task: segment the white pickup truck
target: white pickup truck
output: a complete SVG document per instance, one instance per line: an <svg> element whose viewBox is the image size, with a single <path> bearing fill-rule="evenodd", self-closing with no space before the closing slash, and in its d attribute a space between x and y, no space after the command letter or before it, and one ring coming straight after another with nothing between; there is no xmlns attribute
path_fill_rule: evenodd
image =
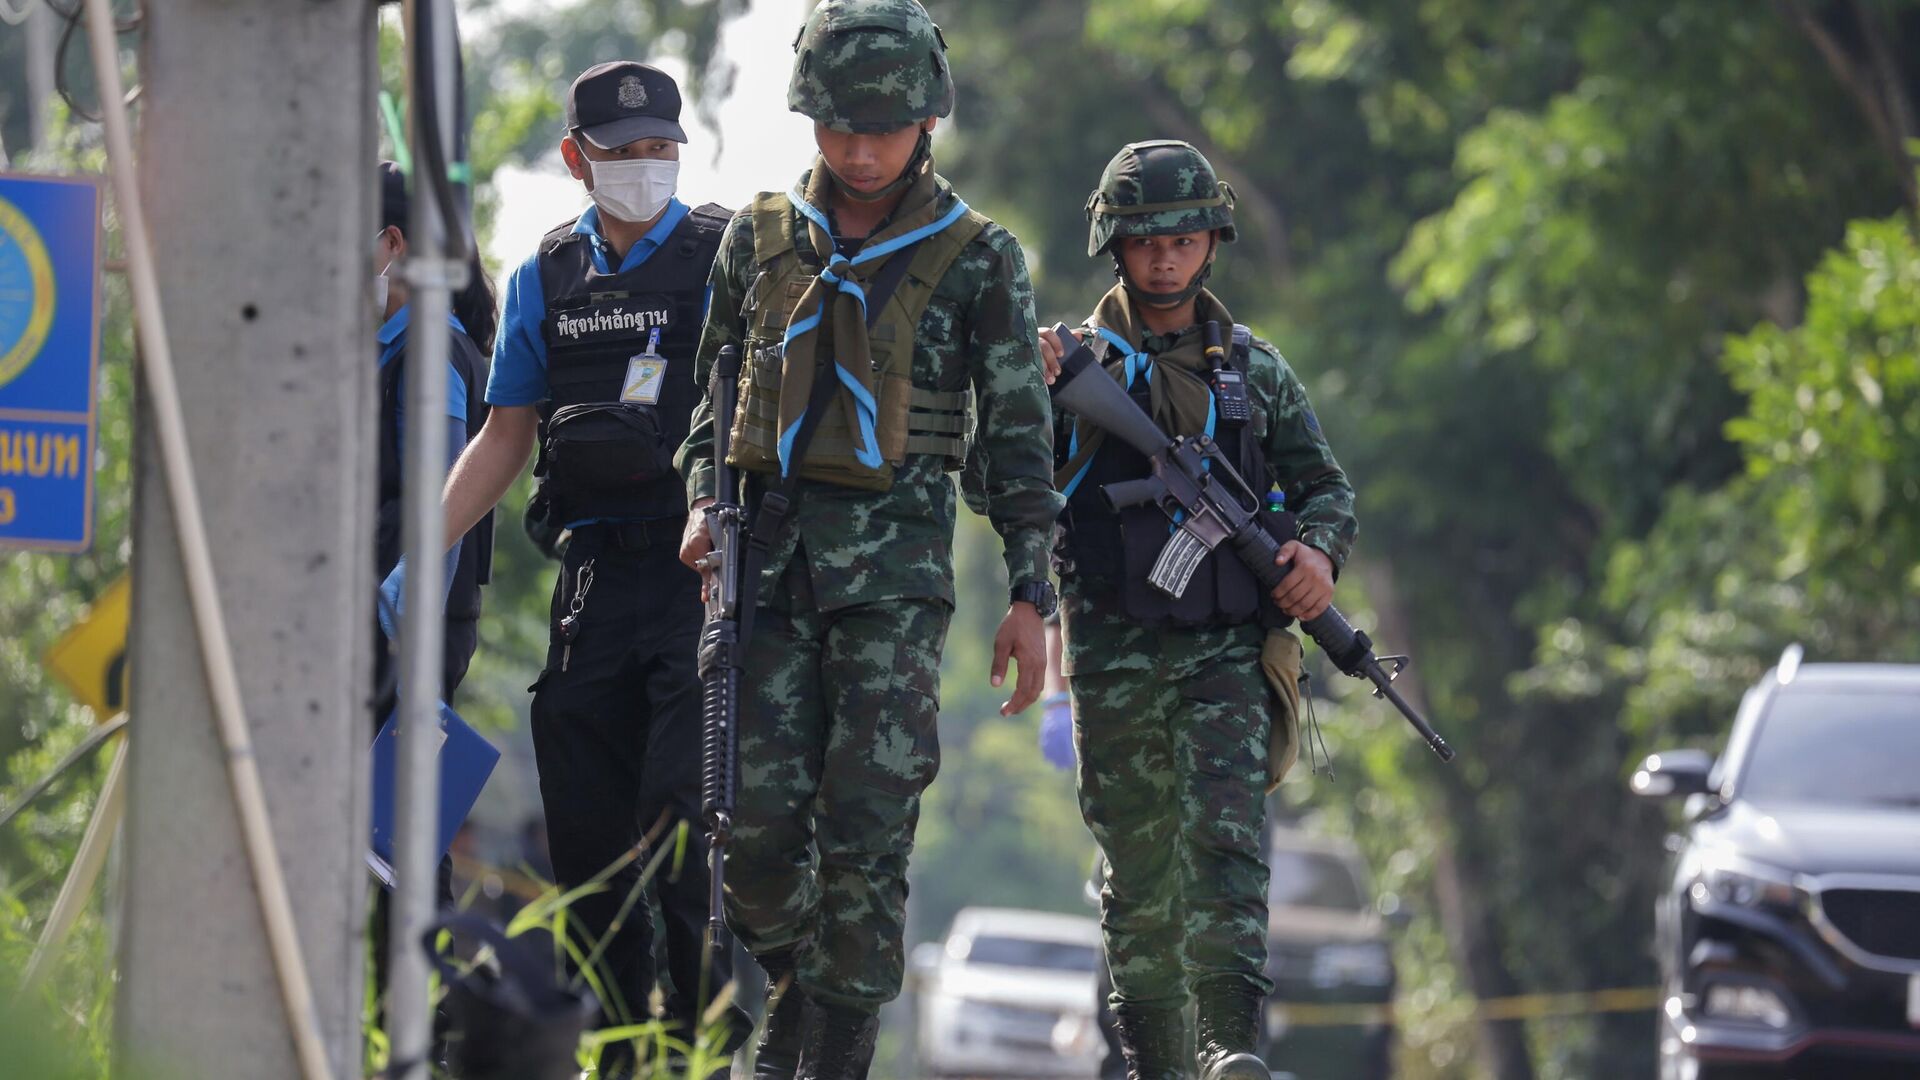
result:
<svg viewBox="0 0 1920 1080"><path fill-rule="evenodd" d="M926 1078L1016 1078L1095 1077L1104 1048L1094 1024L1096 971L1101 940L1097 922L1090 918L1016 909L966 908L957 914L944 943L926 942L914 950L912 965L917 1001L919 1077Z"/></svg>

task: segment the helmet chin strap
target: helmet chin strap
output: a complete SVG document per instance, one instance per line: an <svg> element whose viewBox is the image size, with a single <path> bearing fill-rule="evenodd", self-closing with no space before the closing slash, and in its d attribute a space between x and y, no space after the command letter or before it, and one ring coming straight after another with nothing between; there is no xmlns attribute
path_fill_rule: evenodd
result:
<svg viewBox="0 0 1920 1080"><path fill-rule="evenodd" d="M923 128L912 156L900 176L885 186L873 192L863 192L846 183L836 174L832 174L831 164L828 169L841 193L856 202L872 203L883 201L894 196L911 184L931 155L931 133Z"/></svg>
<svg viewBox="0 0 1920 1080"><path fill-rule="evenodd" d="M1124 261L1117 251L1111 252L1116 274L1129 296L1142 305L1157 308L1176 308L1195 298L1204 287L1211 274L1214 265L1218 242L1216 236L1210 235L1208 258L1184 289L1173 292L1157 292L1143 288L1133 281L1126 269Z"/></svg>

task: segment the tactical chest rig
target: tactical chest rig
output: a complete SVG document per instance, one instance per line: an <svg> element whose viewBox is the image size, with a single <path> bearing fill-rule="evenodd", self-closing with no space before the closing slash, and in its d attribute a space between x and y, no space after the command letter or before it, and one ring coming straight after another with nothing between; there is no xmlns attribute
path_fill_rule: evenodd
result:
<svg viewBox="0 0 1920 1080"><path fill-rule="evenodd" d="M911 454L940 455L949 471L963 467L974 425L971 390L945 391L914 385L912 368L919 324L943 276L989 221L969 209L947 228L917 241L910 250L905 270L878 313L870 313L868 340L878 388L875 429L883 465L877 470L859 463L845 410L835 407L822 414L805 454L792 470L801 478L881 492L890 487L893 471ZM756 273L743 309L746 337L739 406L733 427L729 463L755 473L779 473L779 404L785 371L783 341L801 299L822 269L809 244L797 244L793 204L785 193L760 193L751 205Z"/></svg>
<svg viewBox="0 0 1920 1080"><path fill-rule="evenodd" d="M557 523L596 518L661 518L685 514L684 487L672 467L672 454L685 437L699 396L693 375L693 362L704 317L706 292L720 237L732 214L709 203L690 211L651 258L630 271L602 274L593 263L591 239L568 223L550 232L541 243L538 267L547 308L540 332L547 349L548 400L541 405L541 452L536 468L543 497L552 501ZM665 369L645 395L652 401L622 400L632 359L646 352L654 334Z"/></svg>
<svg viewBox="0 0 1920 1080"><path fill-rule="evenodd" d="M1202 561L1184 594L1176 600L1148 584L1149 573L1171 535L1167 515L1156 505L1132 506L1115 513L1100 493L1106 485L1150 475L1148 458L1120 439L1107 439L1066 488L1068 499L1055 567L1093 594L1118 597L1129 617L1140 622L1181 626L1232 625L1259 620L1280 626L1290 621L1262 601L1262 590L1250 571L1231 553L1213 552ZM1269 420L1261 407L1236 408L1221 399L1215 380L1212 436L1240 474L1258 487L1268 475L1261 448ZM1150 413L1153 364L1133 365L1105 338L1095 335L1088 342L1103 365L1121 382L1138 405ZM1247 327L1235 323L1226 366L1245 380L1250 366L1251 334ZM1056 465L1065 466L1078 450L1077 441L1056 448ZM1267 525L1292 537L1291 515L1274 515ZM1173 432L1177 435L1200 434L1198 430Z"/></svg>

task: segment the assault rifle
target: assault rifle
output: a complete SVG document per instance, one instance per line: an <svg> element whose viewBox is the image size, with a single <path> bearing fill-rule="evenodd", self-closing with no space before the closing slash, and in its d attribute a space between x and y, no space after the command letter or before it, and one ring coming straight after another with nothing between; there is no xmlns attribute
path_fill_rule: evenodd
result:
<svg viewBox="0 0 1920 1080"><path fill-rule="evenodd" d="M713 371L710 392L713 413L715 498L704 510L713 548L697 565L708 573L705 615L698 653L698 670L703 686L703 747L702 792L703 816L710 840L710 887L706 955L710 959L724 932L724 853L731 837L737 767L737 720L744 653L742 633L741 575L744 559L744 513L733 469L727 460L741 364L738 348L730 345L720 349ZM717 988L702 987L703 1004ZM702 980L706 978L707 964L703 962Z"/></svg>
<svg viewBox="0 0 1920 1080"><path fill-rule="evenodd" d="M1149 504L1159 506L1177 525L1149 574L1149 584L1170 596L1181 597L1204 557L1223 545L1247 566L1269 596L1293 568L1276 564L1281 544L1260 521L1258 498L1212 439L1204 435L1174 439L1167 435L1107 373L1064 323L1054 327L1066 352L1051 393L1056 404L1129 444L1149 459L1153 473L1147 477L1105 485L1101 494L1114 510ZM1355 630L1337 609L1331 606L1302 626L1343 674L1365 679L1406 718L1442 761L1451 761L1455 752L1393 687L1393 680L1407 664L1407 657L1389 657L1394 669L1386 672L1365 632Z"/></svg>

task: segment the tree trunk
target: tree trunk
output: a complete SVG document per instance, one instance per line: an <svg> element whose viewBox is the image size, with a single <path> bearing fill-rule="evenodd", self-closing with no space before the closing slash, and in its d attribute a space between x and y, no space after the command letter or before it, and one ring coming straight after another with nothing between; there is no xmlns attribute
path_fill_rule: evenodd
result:
<svg viewBox="0 0 1920 1080"><path fill-rule="evenodd" d="M1474 857L1471 844L1462 844L1460 830L1477 820L1474 794L1453 766L1440 765L1435 784L1443 811L1434 872L1437 913L1456 966L1478 1000L1508 997L1518 993L1518 983L1502 957L1497 924L1480 885L1492 872ZM1483 1072L1497 1080L1532 1080L1534 1074L1523 1021L1494 1021L1482 1017L1476 1021L1476 1052ZM1360 576L1378 618L1378 638L1402 644L1411 640L1410 622L1398 600L1391 567L1375 561L1349 567ZM1424 715L1431 715L1423 689L1412 667L1395 681L1397 689Z"/></svg>

